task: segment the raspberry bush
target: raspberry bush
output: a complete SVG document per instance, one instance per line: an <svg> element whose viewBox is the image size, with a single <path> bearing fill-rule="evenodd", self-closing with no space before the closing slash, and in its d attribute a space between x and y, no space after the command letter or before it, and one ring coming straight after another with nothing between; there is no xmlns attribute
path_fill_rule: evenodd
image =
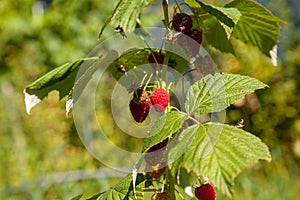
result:
<svg viewBox="0 0 300 200"><path fill-rule="evenodd" d="M236 101L257 90L268 86L254 78L237 74L225 74L216 71L214 62L209 59L206 49L215 48L221 52L235 54L234 42L238 41L255 46L273 61L279 34L279 19L257 2L250 0L234 0L222 6L218 6L195 0L185 0L185 5L189 8L188 12L179 4L169 5L167 0L162 0L164 31L164 36L159 47L151 47L149 38L154 37L147 29L134 30L137 25L142 27L143 23L137 19L143 12L143 8L155 2L146 0L120 0L113 12L101 29L99 36L112 24L111 31L117 27L119 35L119 41L125 42L135 35L142 39L144 47L136 46L131 41L129 48L122 52L115 50L110 51L107 55L93 52L86 58L82 58L55 68L26 87L24 91L26 108L27 113L53 90L58 90L61 98L67 97L66 106L67 115L74 106L79 103L80 95L84 93L89 81L96 76L98 70L106 67L115 80L126 89L128 97L121 100L126 102L127 111L131 117L127 120L136 122L131 126L143 125L152 122L148 130L148 134L144 141L140 156L132 167L132 171L117 184L110 189L94 195L92 199L143 199L147 198L156 199L199 199L212 200L216 198L215 188L229 199L233 198L234 178L248 167L261 160L271 161L271 156L267 146L257 137L238 126L226 124L213 119L216 113L223 111ZM186 179L194 189L194 194L186 193L182 184L181 172L187 173L191 178ZM159 114L157 119L151 117L151 109ZM205 178L209 183L194 184ZM202 120L208 118L212 120Z"/></svg>

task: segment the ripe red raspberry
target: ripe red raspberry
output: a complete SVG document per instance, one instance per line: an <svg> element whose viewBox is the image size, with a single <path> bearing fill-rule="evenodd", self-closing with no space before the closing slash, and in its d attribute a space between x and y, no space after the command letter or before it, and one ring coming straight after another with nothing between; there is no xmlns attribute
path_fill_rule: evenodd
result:
<svg viewBox="0 0 300 200"><path fill-rule="evenodd" d="M168 138L166 138L166 139L159 143L150 147L146 154L144 158L145 158L146 163L151 166L154 166L161 162L162 159L166 148L166 146L168 142Z"/></svg>
<svg viewBox="0 0 300 200"><path fill-rule="evenodd" d="M199 51L200 45L202 41L202 31L197 29L193 29L189 31L188 31L183 34L180 34L177 39L178 39L178 43L185 51L187 55L191 57L195 57Z"/></svg>
<svg viewBox="0 0 300 200"><path fill-rule="evenodd" d="M172 24L174 29L179 32L183 32L190 31L192 28L193 24L191 16L188 15L184 13L178 13L173 17Z"/></svg>
<svg viewBox="0 0 300 200"><path fill-rule="evenodd" d="M163 193L156 193L152 195L151 200L171 200L171 196L166 192L161 192Z"/></svg>
<svg viewBox="0 0 300 200"><path fill-rule="evenodd" d="M198 199L199 200L215 200L216 198L216 193L214 188L212 184L206 183L208 184L203 184L199 187L195 188L195 195Z"/></svg>
<svg viewBox="0 0 300 200"><path fill-rule="evenodd" d="M133 98L130 102L129 107L132 115L135 121L140 123L144 121L148 115L149 114L150 106L150 102L148 101L143 102L139 103L135 102L135 101Z"/></svg>
<svg viewBox="0 0 300 200"><path fill-rule="evenodd" d="M163 112L166 108L168 106L169 100L169 96L168 92L164 89L162 88L158 88L151 94L150 99L152 104L157 112Z"/></svg>
<svg viewBox="0 0 300 200"><path fill-rule="evenodd" d="M164 55L162 54L160 54L156 52L151 52L148 57L148 60L150 64L153 69L157 69L158 66L161 70L162 69L162 65L164 61Z"/></svg>

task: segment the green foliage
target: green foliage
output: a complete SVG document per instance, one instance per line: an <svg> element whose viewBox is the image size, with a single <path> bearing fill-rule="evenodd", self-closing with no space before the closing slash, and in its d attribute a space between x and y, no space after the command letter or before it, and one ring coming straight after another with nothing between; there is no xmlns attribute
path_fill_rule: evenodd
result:
<svg viewBox="0 0 300 200"><path fill-rule="evenodd" d="M149 132L150 133L147 137L144 143L143 151L147 150L147 149L156 144L171 136L172 134L176 132L181 128L182 124L188 117L185 113L176 111L171 111L173 112L169 112L161 117L160 118L151 129Z"/></svg>
<svg viewBox="0 0 300 200"><path fill-rule="evenodd" d="M59 88L57 84L65 81L77 70L77 66L67 65L50 72L51 76L44 77L30 84L33 95L38 95L41 90L46 104L39 107L42 114L36 113L29 118L22 114L23 104L17 91L22 91L23 86L45 72L62 63L81 57L94 45L98 29L95 25L104 20L108 14L107 10L112 8L112 2L103 5L97 1L89 1L88 5L71 1L54 1L44 17L32 16L29 12L33 3L29 1L23 2L4 1L1 7L1 41L8 45L1 46L1 91L0 105L3 112L0 116L2 124L0 131L6 134L1 135L1 157L5 159L1 163L1 178L6 186L0 187L1 198L15 198L40 199L66 198L81 193L92 193L94 189L103 191L109 183L103 182L62 185L58 185L48 188L35 184L36 178L52 172L95 166L91 157L86 154L84 149L77 146L80 142L71 137L70 122L65 121L62 109L52 106L56 101L56 93L48 93L57 89L61 92L59 99L71 91L71 81ZM292 41L294 54L285 57L290 61L284 68L272 69L268 62L253 50L236 42L236 39L259 48L267 56L278 40L279 32L278 19L262 6L254 1L233 1L224 7L190 1L194 7L201 8L212 17L201 18L194 13L203 27L205 39L208 44L224 52L229 52L238 56L236 60L231 57L219 57L220 62L227 63L227 71L255 76L269 84L271 89L257 95L261 104L261 112L251 113L245 106L239 109L232 105L228 110L228 121L233 123L243 117L246 122L246 129L259 135L271 148L275 164L271 166L261 166L243 174L237 185L239 199L297 199L297 182L290 183L290 179L297 179L297 164L290 165L297 156L294 149L299 130L297 94L299 70L295 68L299 62L297 58L297 42ZM238 165L224 171L223 180L229 180L229 186L232 186L232 177L236 177L236 171L232 172L231 169L238 171L259 159L269 160L265 146L254 136L245 131L226 125L209 123L191 126L198 127L197 131L186 129L178 135L178 140L189 142L192 136L201 139L192 143L209 158L216 158L216 155L229 156L228 161L241 151L247 151L234 143L235 136L238 144L243 144L246 137L257 146L244 154L255 152L256 156L251 155ZM131 3L120 0L118 6L101 31L111 23L114 26L121 25L129 32L136 26L136 19L128 14ZM204 174L226 194L231 194L231 190L220 183L218 177L214 177L219 166L213 165L212 169L201 169L206 166L196 162L189 156L180 158L193 162L180 165L183 160L177 160L177 164L200 174ZM177 121L175 128L161 134L157 131L148 146L152 145L166 137L176 133L182 122L189 115L173 111L171 119L175 120L177 115L183 117ZM132 180L130 175L121 183L101 195L103 198L113 194L112 199L124 197ZM132 67L146 60L146 50L140 59L131 54L120 56L116 63L119 65L132 55ZM213 132L218 139L212 144L204 141L211 135L206 130L207 126L216 131L224 127L224 132ZM183 142L176 145L178 151L189 148L192 153L199 153L196 148L189 147ZM220 142L221 137L233 147L229 153L219 150L224 148ZM220 109L224 109L239 98L237 96L231 100L224 103ZM248 94L267 85L260 83L258 88L250 88ZM139 14L143 7L140 3L137 8L135 14ZM127 17L121 14L122 3ZM108 118L109 114L101 114L101 119ZM218 154L214 154L209 148L218 150ZM176 185L177 189L184 193L181 187ZM210 107L205 113L213 112ZM171 166L176 171L180 167ZM212 161L203 159L207 164ZM69 143L76 140L76 145ZM206 77L201 81L212 79ZM284 168L288 162L289 168ZM110 127L112 132L117 130ZM25 167L19 169L20 164ZM36 165L40 166L37 172ZM11 91L12 86L16 91ZM59 127L53 125L59 123ZM244 147L249 148L248 143ZM292 191L286 194L286 190Z"/></svg>
<svg viewBox="0 0 300 200"><path fill-rule="evenodd" d="M217 18L218 20L231 28L233 28L238 21L241 15L241 14L238 9L234 8L230 8L220 7L212 5L207 5L200 1L196 1L200 6L202 8L208 13ZM186 2L189 4L189 1Z"/></svg>
<svg viewBox="0 0 300 200"><path fill-rule="evenodd" d="M212 122L212 123L199 124L191 126L184 130L180 135L178 139L179 141L179 147L175 146L169 153L169 159L172 160L172 157L184 154L181 165L188 170L193 170L196 174L208 177L210 181L214 183L220 191L230 198L233 194L232 188L233 184L233 179L242 171L247 167L261 159L270 161L271 157L267 147L260 139L253 135L236 127Z"/></svg>
<svg viewBox="0 0 300 200"><path fill-rule="evenodd" d="M262 6L254 1L246 0L235 0L226 5L227 8L237 8L241 12L241 16L237 24L233 30L232 36L246 43L249 43L259 48L265 55L270 56L270 52L275 45L277 44L279 36L279 26L278 24L281 20L276 17Z"/></svg>
<svg viewBox="0 0 300 200"><path fill-rule="evenodd" d="M94 61L100 59L96 57L97 58L87 58L79 59L71 63L67 63L50 71L26 87L24 91L25 95L25 100L27 113L29 114L32 107L33 107L42 100L48 95L50 91L57 90L59 93L60 99L64 98L65 96L69 95L75 83L75 79L77 75L79 68L84 61ZM90 66L94 66L91 63Z"/></svg>
<svg viewBox="0 0 300 200"><path fill-rule="evenodd" d="M95 173L88 174L82 173L80 182L76 174L77 170L102 167L86 150L78 137L72 120L66 119L64 106L57 103L60 94L51 91L35 111L34 115L28 116L25 111L23 92L24 86L28 85L57 66L85 57L97 40L99 28L96 24L104 20L113 7L113 1L100 2L95 0L88 0L83 2L75 1L61 1L55 0L50 4L41 3L46 1L24 0L17 0L13 1L3 0L0 7L0 38L1 42L0 49L0 120L1 124L0 129L1 158L0 165L0 199L69 199L77 194L91 195L106 188L111 184L111 180L100 179L96 180L91 178ZM64 172L70 176L64 176Z"/></svg>
<svg viewBox="0 0 300 200"><path fill-rule="evenodd" d="M223 7L219 7L205 4L200 1L192 0L188 0L187 2L192 8L197 9L201 8L213 17L204 17L202 22L205 36L210 45L223 52L235 54L230 39L232 37L257 47L262 51L262 53L270 57L270 52L275 45L277 44L279 36L279 22L283 21L276 17L274 15L261 5L251 0L235 0L227 4ZM200 15L203 15L202 11Z"/></svg>
<svg viewBox="0 0 300 200"><path fill-rule="evenodd" d="M109 190L98 195L97 200L111 200L115 199L130 200L134 200L138 198L142 198L142 193L140 183L144 181L145 180L145 176L142 174L137 174L136 180L135 191L133 188L133 181L132 174L129 174L117 184L114 186Z"/></svg>
<svg viewBox="0 0 300 200"><path fill-rule="evenodd" d="M120 55L115 61L109 65L109 69L112 74L116 80L118 80L123 76L125 72L129 71L134 68L140 65L143 65L147 63L147 58L151 51L148 49L130 49ZM135 76L130 79L131 82L139 82L135 79L138 79L138 76ZM119 67L123 66L124 68L124 72L120 71L123 70ZM129 85L130 84L123 84L125 87Z"/></svg>
<svg viewBox="0 0 300 200"><path fill-rule="evenodd" d="M211 45L222 52L235 54L233 46L228 38L226 31L223 26L219 22L216 18L213 17L208 19L203 22L203 32L209 44Z"/></svg>
<svg viewBox="0 0 300 200"><path fill-rule="evenodd" d="M115 26L115 27L120 26L125 29L125 30L130 32L133 31L136 26L137 21L136 21L144 7L145 7L151 3L153 3L157 0L119 0L118 4L116 5L114 10L112 14L106 21L102 27L99 34L99 38L101 36L104 30L109 23L110 23Z"/></svg>
<svg viewBox="0 0 300 200"><path fill-rule="evenodd" d="M145 150L177 132L175 139L176 143L172 145L168 151L168 164L170 167L175 163L174 169L184 168L188 171L192 171L200 176L208 177L211 182L215 184L218 189L228 197L232 199L233 191L232 192L234 178L249 166L261 159L271 161L271 155L266 145L257 137L241 129L228 125L216 123L198 123L178 132L184 121L188 119L188 114L177 111L173 111L167 113L155 122L144 144L144 150ZM186 99L187 104L194 109L186 108L189 114L196 113L203 108L207 112L199 112L199 114L208 113L227 108L230 104L257 89L267 86L254 78L238 75L222 74L215 74L214 76L208 75L195 83L191 86ZM133 198L133 193L129 197L128 183L131 179L127 177L126 182L122 181L117 185L103 194L100 199L129 199ZM212 109L210 104L203 104L205 99L214 99L221 106L216 109ZM138 199L144 198L142 196Z"/></svg>
<svg viewBox="0 0 300 200"><path fill-rule="evenodd" d="M255 79L250 77L230 74L218 74L218 73L213 76L209 75L198 81L189 88L186 101L185 106L187 113L203 114L220 111L224 109L237 100L243 97L247 94L254 92L254 90L263 88L267 86L263 83Z"/></svg>

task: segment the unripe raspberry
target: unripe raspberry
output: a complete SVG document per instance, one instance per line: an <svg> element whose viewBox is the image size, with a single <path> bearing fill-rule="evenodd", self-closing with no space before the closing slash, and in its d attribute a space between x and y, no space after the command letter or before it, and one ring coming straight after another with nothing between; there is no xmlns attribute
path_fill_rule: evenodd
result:
<svg viewBox="0 0 300 200"><path fill-rule="evenodd" d="M208 184L203 184L199 187L195 188L195 195L198 199L199 200L215 200L216 198L216 193L214 188L212 184L206 183Z"/></svg>
<svg viewBox="0 0 300 200"><path fill-rule="evenodd" d="M192 28L193 24L191 16L188 15L184 13L178 13L173 17L172 24L174 29L179 32L183 32L190 31Z"/></svg>
<svg viewBox="0 0 300 200"><path fill-rule="evenodd" d="M151 94L150 99L152 104L157 112L163 112L166 108L168 106L169 100L169 96L168 92L164 89L162 88L158 88Z"/></svg>

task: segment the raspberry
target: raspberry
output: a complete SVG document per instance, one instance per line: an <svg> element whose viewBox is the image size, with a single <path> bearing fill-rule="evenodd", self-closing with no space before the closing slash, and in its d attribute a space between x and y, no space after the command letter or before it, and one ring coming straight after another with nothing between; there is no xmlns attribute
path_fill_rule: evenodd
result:
<svg viewBox="0 0 300 200"><path fill-rule="evenodd" d="M208 183L209 184L203 184L199 187L195 188L195 195L198 199L199 200L215 200L216 198L216 193L214 188L213 185L212 185Z"/></svg>
<svg viewBox="0 0 300 200"><path fill-rule="evenodd" d="M172 24L174 29L179 32L183 32L190 31L192 28L193 24L191 16L188 15L184 13L178 13L173 17Z"/></svg>
<svg viewBox="0 0 300 200"><path fill-rule="evenodd" d="M148 101L143 102L139 103L135 102L134 98L133 100L132 98L129 105L131 113L135 121L140 123L144 121L148 115L149 114L150 106L150 102Z"/></svg>
<svg viewBox="0 0 300 200"><path fill-rule="evenodd" d="M169 100L169 96L168 92L164 89L162 88L158 88L151 94L150 99L152 104L157 112L163 112L166 108L168 106Z"/></svg>
<svg viewBox="0 0 300 200"><path fill-rule="evenodd" d="M162 69L162 65L164 61L164 55L160 54L156 52L151 52L148 57L148 60L150 64L153 69L157 69L158 65L160 68L161 69Z"/></svg>
<svg viewBox="0 0 300 200"><path fill-rule="evenodd" d="M161 162L162 158L163 158L164 152L166 148L166 146L168 142L168 138L167 138L161 142L157 144L152 146L147 152L145 156L145 160L148 165L153 166L154 166Z"/></svg>
<svg viewBox="0 0 300 200"><path fill-rule="evenodd" d="M202 31L197 29L193 29L189 31L188 31L183 34L180 34L178 37L178 44L185 50L186 54L190 56L191 57L195 57L199 51L200 45L202 41Z"/></svg>
<svg viewBox="0 0 300 200"><path fill-rule="evenodd" d="M161 192L163 193L156 193L152 195L151 200L171 200L171 196L166 192Z"/></svg>
<svg viewBox="0 0 300 200"><path fill-rule="evenodd" d="M199 44L203 43L202 42L202 30L197 29L193 29L187 33L184 33L189 36L193 39Z"/></svg>

